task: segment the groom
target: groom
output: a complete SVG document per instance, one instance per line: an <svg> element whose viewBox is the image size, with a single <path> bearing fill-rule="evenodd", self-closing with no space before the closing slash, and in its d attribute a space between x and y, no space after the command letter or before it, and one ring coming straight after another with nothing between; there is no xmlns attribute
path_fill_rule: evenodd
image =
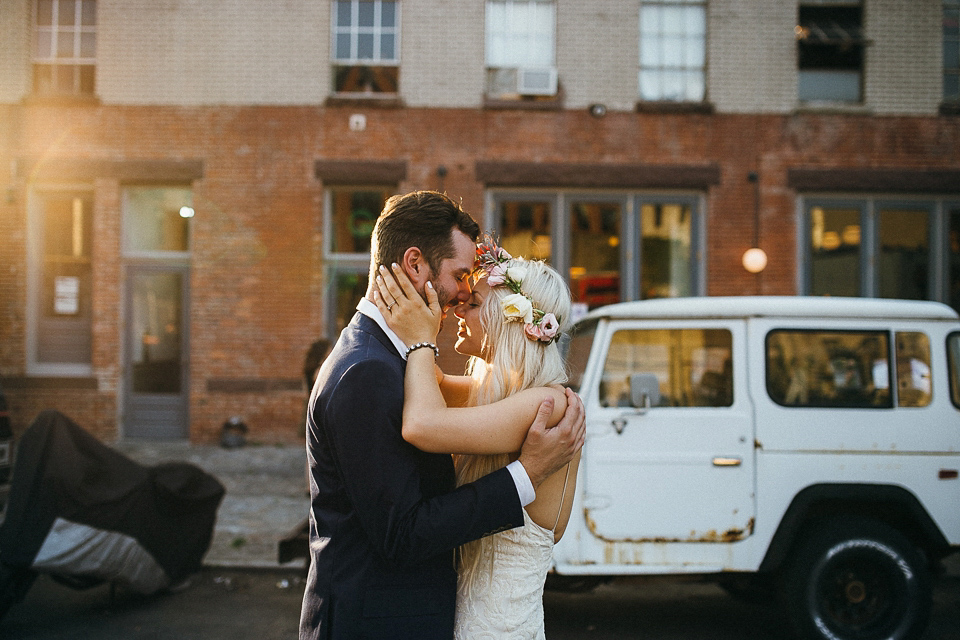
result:
<svg viewBox="0 0 960 640"><path fill-rule="evenodd" d="M369 287L353 318L322 367L310 398L307 420L307 449L311 484L310 545L311 560L300 620L300 640L354 638L445 640L452 639L456 588L454 549L465 542L523 524L522 507L534 499L534 487L569 461L582 444L584 435L583 409L578 397L568 390L568 410L556 428L545 428L553 404L544 402L516 462L472 483L456 488L451 456L424 453L400 437L406 347L388 327L371 299L378 265L400 264L420 292L428 280L434 285L444 310L468 298L479 228L476 222L446 195L423 191L389 198L373 230Z"/></svg>

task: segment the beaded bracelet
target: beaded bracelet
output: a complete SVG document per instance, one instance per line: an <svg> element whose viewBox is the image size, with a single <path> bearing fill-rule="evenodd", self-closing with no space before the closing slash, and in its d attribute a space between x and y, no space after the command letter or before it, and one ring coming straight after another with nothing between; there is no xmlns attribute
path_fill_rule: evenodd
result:
<svg viewBox="0 0 960 640"><path fill-rule="evenodd" d="M408 357L411 352L417 349L422 348L429 348L433 349L436 357L439 357L439 349L435 344L427 342L419 342L409 346L406 350L404 357Z"/></svg>

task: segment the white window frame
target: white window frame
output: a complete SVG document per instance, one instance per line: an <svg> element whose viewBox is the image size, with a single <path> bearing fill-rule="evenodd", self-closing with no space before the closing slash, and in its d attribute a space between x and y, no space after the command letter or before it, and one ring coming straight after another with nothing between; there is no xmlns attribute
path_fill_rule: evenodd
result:
<svg viewBox="0 0 960 640"><path fill-rule="evenodd" d="M707 5L705 0L645 0L640 3L638 31L638 99L645 102L701 103L707 99L706 75L708 26L707 21ZM666 34L662 23L655 26L644 22L652 16L645 9L662 9L675 7L699 8L702 13L703 34L689 33L685 30L681 33ZM667 37L679 38L680 55L684 58L679 61L667 61ZM666 84L667 74L679 74L680 81L675 94ZM690 42L700 42L701 54L692 60ZM644 77L654 77L659 86L655 92L645 90L645 86L650 84Z"/></svg>
<svg viewBox="0 0 960 640"><path fill-rule="evenodd" d="M53 0L51 4L51 25L39 25L39 0L34 3L34 32L33 65L50 65L55 71L57 67L65 67L96 66L97 9L96 0L72 0L74 4L74 14L73 23L69 25L59 25L60 0ZM73 40L73 56L59 56L59 38L68 34ZM95 16L93 25L82 25L83 2L93 3ZM85 35L93 38L94 55L90 56L82 56L82 41ZM46 55L41 55L39 48L44 35L49 38L49 48ZM79 73L74 72L73 94L81 94Z"/></svg>
<svg viewBox="0 0 960 640"><path fill-rule="evenodd" d="M395 5L395 25L388 27L382 25L382 6L386 0L335 0L331 5L331 23L332 27L331 58L335 65L340 66L372 65L377 66L400 66L401 3L399 0L389 3ZM368 27L359 25L359 6L361 1L370 2L374 5L374 25ZM373 35L373 56L361 58L358 54L359 35ZM383 57L381 50L382 35L393 34L395 44L393 57ZM338 24L338 9L340 5L349 3L351 7L351 25L343 27ZM337 44L339 35L348 35L350 39L350 55L346 57L338 57Z"/></svg>
<svg viewBox="0 0 960 640"><path fill-rule="evenodd" d="M557 6L555 0L487 0L485 7L484 35L485 39L485 65L488 72L488 95L527 95L550 96L556 95L558 79L556 60L557 34Z"/></svg>

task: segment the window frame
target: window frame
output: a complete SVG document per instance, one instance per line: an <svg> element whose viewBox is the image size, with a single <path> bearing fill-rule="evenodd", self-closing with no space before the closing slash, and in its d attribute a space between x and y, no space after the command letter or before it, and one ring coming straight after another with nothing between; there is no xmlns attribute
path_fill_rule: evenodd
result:
<svg viewBox="0 0 960 640"><path fill-rule="evenodd" d="M489 100L506 100L530 97L548 101L556 98L559 91L557 60L558 8L556 0L486 0L484 4L484 68L485 72L484 95ZM497 31L492 26L493 12L490 5L503 4L509 13L509 6L542 4L551 6L549 29L550 45L549 62L543 63L520 60L516 62L508 61L503 64L493 60L491 54L494 49L492 42ZM521 71L546 72L554 89L553 93L538 92L534 93L522 93L519 80ZM511 77L515 91L498 91L497 87L503 77ZM538 30L532 29L515 38L511 42L535 40Z"/></svg>
<svg viewBox="0 0 960 640"><path fill-rule="evenodd" d="M326 328L325 335L338 335L337 278L342 275L357 275L369 277L371 253L339 252L333 250L334 222L335 213L333 197L335 191L349 190L362 191L381 191L386 199L397 193L398 184L377 183L364 184L344 183L325 183L323 191L323 219L322 226L323 238L322 245L324 282L329 283L325 290L324 301L324 323ZM381 211L376 211L377 217Z"/></svg>
<svg viewBox="0 0 960 640"><path fill-rule="evenodd" d="M946 32L947 12L951 11L955 20L960 21L960 0L943 0L943 27L941 31L943 40L942 79L942 86L941 93L943 106L948 106L955 110L960 110L960 88L955 96L946 96L947 81L950 76L954 77L954 82L960 87L960 26L958 26L958 34L948 38ZM957 58L952 61L954 66L947 67L947 45L950 41L956 48Z"/></svg>
<svg viewBox="0 0 960 640"><path fill-rule="evenodd" d="M866 50L867 41L862 35L864 27L864 8L861 0L837 0L828 4L809 0L799 2L797 9L797 26L795 32L797 39L797 100L800 105L812 107L842 105L855 107L864 105L865 97ZM840 65L803 67L803 51L804 47L836 48L840 53L845 48L856 47L858 59L857 67L857 97L853 100L840 99L827 97L804 97L802 90L804 70L808 71L841 69L852 70L852 67ZM847 40L821 39L816 42L806 42L808 31L802 27L801 12L805 9L825 11L832 9L838 11L853 9L859 10L859 24L857 36Z"/></svg>
<svg viewBox="0 0 960 640"><path fill-rule="evenodd" d="M491 230L498 239L501 231L499 216L500 208L505 201L516 200L549 202L551 207L551 251L550 264L561 273L569 285L572 254L570 222L571 204L579 201L616 202L621 204L620 272L622 301L642 300L642 275L640 271L642 256L642 231L639 216L644 204L684 204L690 207L691 215L690 261L691 297L706 296L706 194L698 191L656 190L495 188L487 188L485 196L485 211L483 228Z"/></svg>
<svg viewBox="0 0 960 640"><path fill-rule="evenodd" d="M638 43L637 100L639 105L663 103L681 105L700 105L708 102L709 24L706 0L641 0L638 12ZM668 7L698 7L702 10L704 31L702 37L703 60L699 66L687 64L676 66L665 64L644 64L644 8L653 6ZM672 72L684 74L699 73L702 95L698 98L674 98L664 96L662 87L659 97L643 97L643 77L645 72L658 74L662 86L662 75ZM684 32L681 43L685 46L692 38ZM661 28L658 34L662 44L664 34ZM657 49L661 57L665 57L663 47ZM683 82L686 92L687 80Z"/></svg>
<svg viewBox="0 0 960 640"><path fill-rule="evenodd" d="M889 196L821 194L811 192L797 195L797 230L796 245L799 267L797 271L797 289L800 295L812 295L812 254L811 237L812 229L811 212L814 207L856 209L860 210L860 256L858 270L860 293L857 297L878 298L880 289L880 214L885 211L896 210L922 210L928 214L928 238L929 258L927 280L928 300L949 303L949 266L947 258L949 254L949 237L948 226L951 207L960 208L960 202L945 197L905 196Z"/></svg>
<svg viewBox="0 0 960 640"><path fill-rule="evenodd" d="M331 4L331 30L330 55L332 90L333 95L337 97L355 98L360 97L396 97L399 93L399 72L401 64L401 0L334 0ZM395 70L396 91L341 91L337 85L338 72L342 69L358 69L390 68ZM374 17L372 26L360 26L359 21L360 4L366 2L373 4ZM373 50L370 57L360 57L359 52L359 40L365 34L373 37ZM394 5L394 26L384 27L382 21L382 7L385 2ZM341 26L338 22L338 8L348 2L351 8L351 22L349 26ZM394 38L394 56L384 57L381 49L383 36L391 32ZM341 34L350 38L350 56L340 57L338 53L338 38Z"/></svg>
<svg viewBox="0 0 960 640"><path fill-rule="evenodd" d="M27 205L28 216L27 229L26 320L26 373L33 376L70 377L86 377L93 374L92 352L90 362L51 362L39 360L37 351L39 347L43 297L41 292L45 266L44 237L44 208L42 203L47 194L81 194L89 197L92 205L90 214L94 216L95 196L93 185L80 183L34 185L29 191ZM94 225L91 229L91 270L93 265L93 249L96 243L96 229ZM93 325L91 308L89 327L92 342ZM91 289L89 304L94 304ZM91 286L93 277L91 272Z"/></svg>
<svg viewBox="0 0 960 640"><path fill-rule="evenodd" d="M950 394L951 401L955 408L960 409L960 331L952 331L946 335L944 346L946 351ZM957 342L956 358L954 358L953 353L950 348L952 340Z"/></svg>
<svg viewBox="0 0 960 640"><path fill-rule="evenodd" d="M31 88L34 95L41 96L89 98L96 95L98 17L99 7L96 0L71 0L74 4L74 21L67 25L59 24L60 0L51 0L51 23L40 25L40 4L45 0L33 0L32 5L32 48L31 67L32 73ZM66 91L59 89L56 80L58 69L66 67L71 68L73 77L72 90ZM60 36L69 31L73 39L73 56L57 56ZM40 66L51 67L51 86L45 90L38 87L37 71ZM93 56L81 56L82 43L84 34L92 35L93 45ZM83 5L87 1L93 6L93 25L83 25ZM42 56L39 52L41 34L49 34L50 55ZM82 67L90 67L92 71L91 86L89 91L83 90Z"/></svg>
<svg viewBox="0 0 960 640"><path fill-rule="evenodd" d="M764 388L768 400L780 407L787 409L802 409L875 410L893 409L897 407L896 385L894 337L889 329L856 329L820 327L798 327L776 326L769 329L764 336L763 364L764 370ZM822 404L785 404L779 401L771 392L771 368L769 357L771 336L776 333L809 334L827 334L876 335L882 336L886 339L887 379L888 398L886 404L869 406L864 405Z"/></svg>

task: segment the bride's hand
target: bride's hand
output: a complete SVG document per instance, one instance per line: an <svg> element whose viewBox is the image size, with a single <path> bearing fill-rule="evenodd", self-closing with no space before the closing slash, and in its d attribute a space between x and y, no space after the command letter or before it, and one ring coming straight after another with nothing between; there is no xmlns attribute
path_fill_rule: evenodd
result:
<svg viewBox="0 0 960 640"><path fill-rule="evenodd" d="M431 282L427 282L424 288L426 303L417 292L407 276L398 265L393 265L392 273L383 266L379 267L374 294L374 301L390 327L405 344L409 345L421 342L435 343L443 315L438 300L438 296Z"/></svg>

